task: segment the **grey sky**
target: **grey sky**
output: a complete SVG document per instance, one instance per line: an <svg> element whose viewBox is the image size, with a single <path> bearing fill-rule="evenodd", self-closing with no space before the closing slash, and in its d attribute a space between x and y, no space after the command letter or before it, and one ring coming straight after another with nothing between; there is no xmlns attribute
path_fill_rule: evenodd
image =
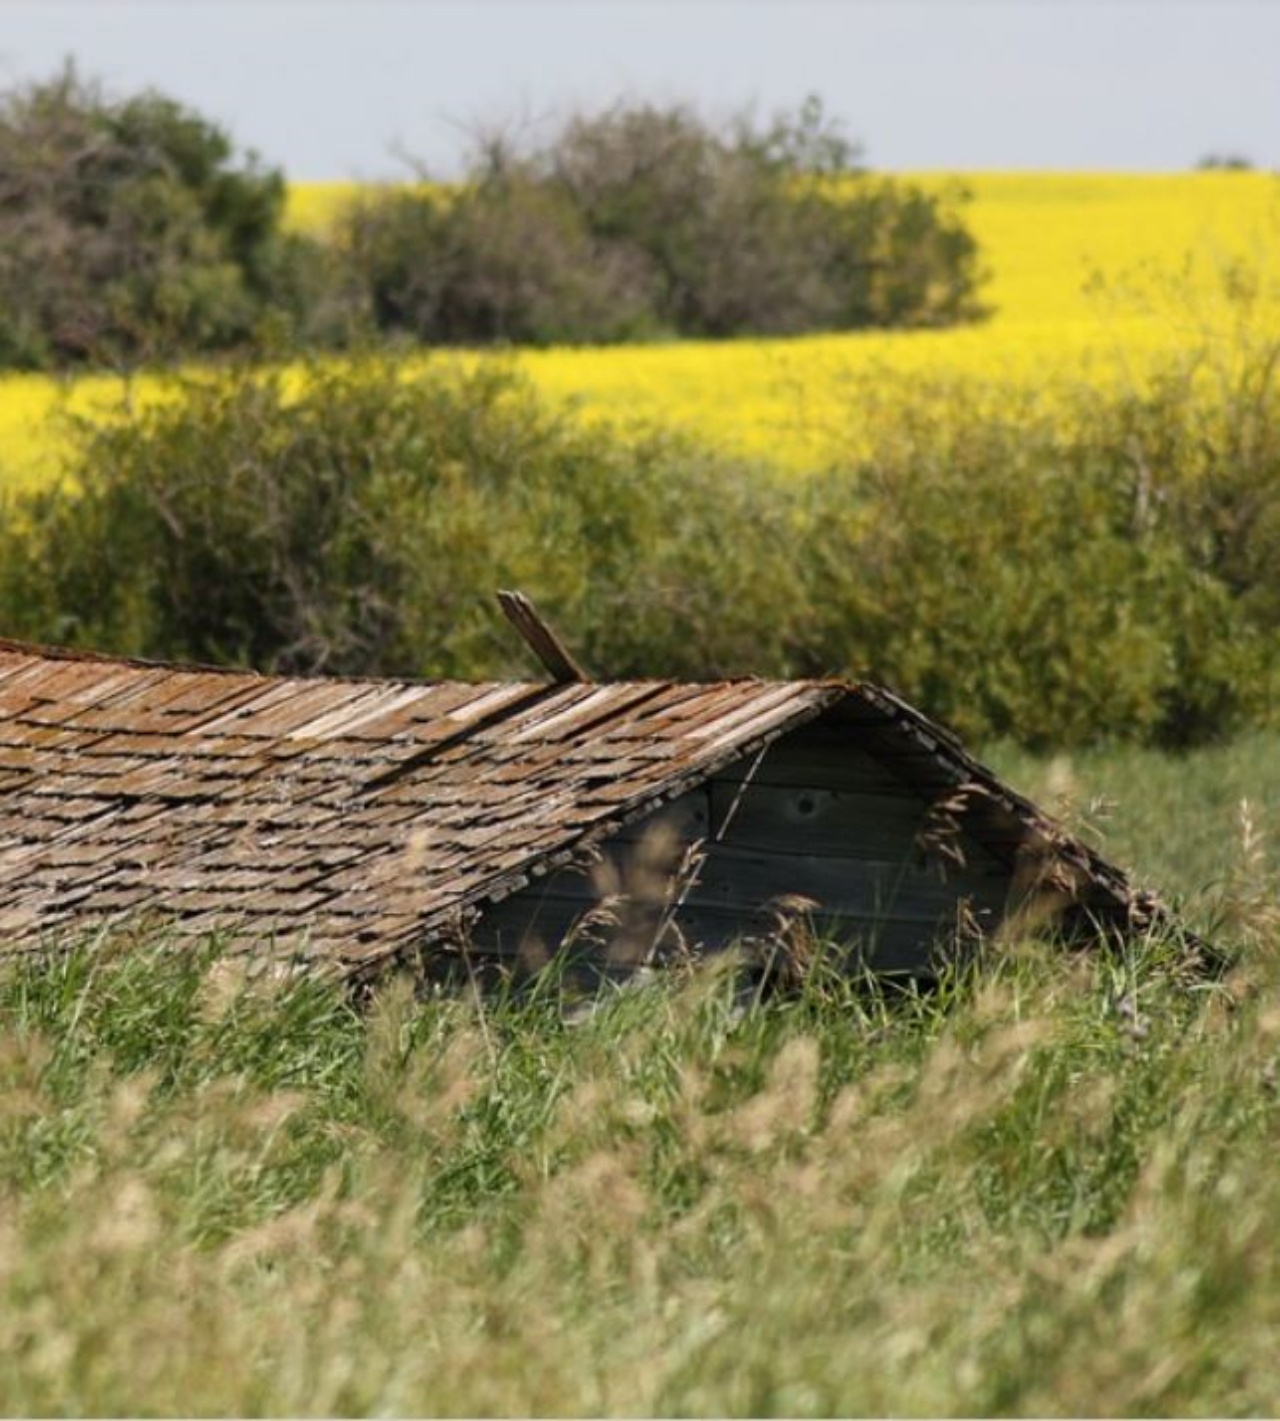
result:
<svg viewBox="0 0 1280 1421"><path fill-rule="evenodd" d="M668 0L561 3L527 0L306 3L302 0L132 0L0 0L0 84L48 76L66 54L119 93L152 84L200 110L296 179L395 176L405 171L389 151L396 142L443 175L453 171L469 120L547 114L573 104L596 105L622 94L657 99L694 98L716 113L754 100L765 113L817 92L866 146L869 161L884 168L1061 168L1177 170L1210 151L1241 152L1263 166L1280 166L1280 4L1074 3L1070 0L902 3Z"/></svg>

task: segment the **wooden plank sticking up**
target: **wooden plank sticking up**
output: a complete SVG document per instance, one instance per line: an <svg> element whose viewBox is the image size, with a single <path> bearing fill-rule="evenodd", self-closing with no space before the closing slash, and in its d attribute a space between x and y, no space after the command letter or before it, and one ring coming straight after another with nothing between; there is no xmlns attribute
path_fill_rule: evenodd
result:
<svg viewBox="0 0 1280 1421"><path fill-rule="evenodd" d="M496 595L503 612L557 684L586 681L590 679L524 593L512 590L499 590Z"/></svg>

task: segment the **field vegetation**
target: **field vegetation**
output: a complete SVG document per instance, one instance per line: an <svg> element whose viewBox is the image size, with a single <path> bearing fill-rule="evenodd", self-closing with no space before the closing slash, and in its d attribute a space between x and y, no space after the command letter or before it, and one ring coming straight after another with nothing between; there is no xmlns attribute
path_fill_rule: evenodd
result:
<svg viewBox="0 0 1280 1421"><path fill-rule="evenodd" d="M459 357L466 365L483 358L518 366L543 394L585 419L659 426L689 434L716 451L804 474L891 436L900 408L955 401L996 411L1010 398L1065 419L1081 386L1112 393L1140 392L1174 359L1216 369L1231 367L1243 345L1257 349L1280 328L1280 301L1267 259L1280 227L1279 183L1268 173L1207 172L1164 176L973 174L962 179L972 197L964 210L989 277L980 290L992 314L981 322L939 330L885 331L712 341L690 339L593 348L513 349L491 357ZM11 374L0 380L0 488L41 483L66 463L63 416L104 417L164 400L168 380L156 373L58 378ZM290 186L286 223L301 230L327 230L333 209L362 199L356 184ZM401 350L398 357L408 376L437 357ZM925 174L917 179L925 187L956 180ZM305 380L305 364L291 378Z"/></svg>
<svg viewBox="0 0 1280 1421"><path fill-rule="evenodd" d="M1095 780L1122 798L1108 852L1163 857L1192 917L1212 916L1238 955L1226 979L1206 982L1169 942L1066 957L1044 947L1004 941L929 997L887 997L814 970L796 998L744 1005L723 970L617 992L586 1016L564 1017L553 986L523 1000L420 1000L391 983L361 1015L330 986L249 978L234 960L120 932L49 959L9 961L0 979L0 1410L24 1414L1255 1414L1275 1411L1280 1284L1274 1247L1280 1042L1277 869L1259 806L1242 826L1230 798L1268 783L1275 738L1174 765L1148 751L1039 762L1000 752L1023 781L1083 804Z"/></svg>

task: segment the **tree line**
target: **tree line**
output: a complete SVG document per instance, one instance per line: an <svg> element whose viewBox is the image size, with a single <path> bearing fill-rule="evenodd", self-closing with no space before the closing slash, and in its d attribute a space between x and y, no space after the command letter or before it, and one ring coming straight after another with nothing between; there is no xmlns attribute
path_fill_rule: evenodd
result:
<svg viewBox="0 0 1280 1421"><path fill-rule="evenodd" d="M979 250L963 219L964 192L937 192L871 172L816 98L763 124L745 113L716 124L689 106L622 102L594 113L572 113L541 143L490 131L474 140L462 181L448 185L423 181L361 189L322 237L287 230L285 175L236 147L217 124L156 91L116 98L68 65L50 79L0 93L0 367L36 370L131 368L194 356L343 348L390 341L445 346L574 343L947 325L981 316Z"/></svg>

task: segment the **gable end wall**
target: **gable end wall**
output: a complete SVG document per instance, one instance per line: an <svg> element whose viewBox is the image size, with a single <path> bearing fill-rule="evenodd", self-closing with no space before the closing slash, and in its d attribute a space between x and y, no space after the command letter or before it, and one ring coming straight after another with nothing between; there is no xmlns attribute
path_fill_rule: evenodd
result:
<svg viewBox="0 0 1280 1421"><path fill-rule="evenodd" d="M630 826L603 846L597 864L553 873L488 909L473 934L477 952L536 968L573 934L574 956L624 972L654 946L716 952L745 937L767 943L783 923L805 916L821 937L857 944L864 961L878 971L923 970L937 944L952 940L960 924L992 931L1003 915L1010 888L1011 871L964 833L934 832L929 802L884 760L859 749L849 734L816 723L775 741L757 760L739 761L654 815ZM795 899L809 899L818 906L805 911Z"/></svg>

